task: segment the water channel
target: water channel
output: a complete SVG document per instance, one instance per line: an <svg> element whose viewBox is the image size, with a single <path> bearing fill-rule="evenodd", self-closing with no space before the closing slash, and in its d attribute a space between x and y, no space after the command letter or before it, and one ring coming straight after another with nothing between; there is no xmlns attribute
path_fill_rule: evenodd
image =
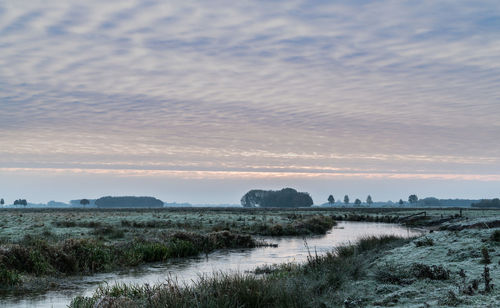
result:
<svg viewBox="0 0 500 308"><path fill-rule="evenodd" d="M150 284L161 283L168 276L176 279L180 283L190 284L202 275L209 275L215 272L248 272L260 265L289 262L305 262L309 253L304 242L304 237L283 237L279 238L263 237L265 241L278 244L278 247L265 247L250 249L236 249L219 251L203 256L173 260L160 264L150 265L127 271L99 274L91 276L68 278L68 288L64 290L52 291L42 294L19 297L12 296L0 299L0 306L11 307L67 307L74 297L80 295L90 296L99 284L105 283L112 284L119 283ZM333 247L354 242L364 236L395 235L407 237L419 235L424 231L406 228L395 224L356 222L339 222L339 224L323 236L312 236L305 238L310 252L320 254L331 251Z"/></svg>

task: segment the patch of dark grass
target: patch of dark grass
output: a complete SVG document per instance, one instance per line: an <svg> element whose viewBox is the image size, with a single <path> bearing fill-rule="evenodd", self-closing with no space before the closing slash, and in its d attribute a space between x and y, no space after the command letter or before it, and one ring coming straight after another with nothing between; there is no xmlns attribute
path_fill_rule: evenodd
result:
<svg viewBox="0 0 500 308"><path fill-rule="evenodd" d="M488 248L485 246L484 245L481 249L482 258L480 262L480 263L485 264L490 264L491 262L491 258L489 254Z"/></svg>
<svg viewBox="0 0 500 308"><path fill-rule="evenodd" d="M112 226L103 226L96 228L92 231L89 233L96 236L107 237L111 239L117 239L124 238L125 234L124 230L123 229L119 229Z"/></svg>
<svg viewBox="0 0 500 308"><path fill-rule="evenodd" d="M72 228L76 227L87 228L97 228L102 226L102 222L90 221L84 221L80 222L80 221L69 220L66 220L62 221L56 221L52 222L53 225L60 228Z"/></svg>
<svg viewBox="0 0 500 308"><path fill-rule="evenodd" d="M449 290L447 294L438 301L438 304L441 306L457 306L463 303L464 301L463 299L459 298L457 294L451 290Z"/></svg>
<svg viewBox="0 0 500 308"><path fill-rule="evenodd" d="M254 225L253 229L248 231L253 234L253 233L266 236L294 236L301 235L324 234L337 224L336 223L331 216L315 215L305 218L301 218L292 222L283 224L278 223L276 224L268 224L266 223L258 225ZM297 215L294 217L303 217Z"/></svg>
<svg viewBox="0 0 500 308"><path fill-rule="evenodd" d="M414 241L415 246L418 247L433 246L434 244L434 242L432 238L424 237L424 238Z"/></svg>
<svg viewBox="0 0 500 308"><path fill-rule="evenodd" d="M403 268L394 266L395 265L386 264L383 268L378 268L375 272L375 278L378 282L390 284L401 285L410 285L415 281L410 276L409 272Z"/></svg>
<svg viewBox="0 0 500 308"><path fill-rule="evenodd" d="M450 272L441 265L438 266L434 265L430 266L425 264L417 263L413 263L410 269L410 273L415 277L419 279L423 279L427 278L433 280L448 280L450 276Z"/></svg>
<svg viewBox="0 0 500 308"><path fill-rule="evenodd" d="M0 265L0 287L4 288L7 287L11 287L16 286L21 284L21 280L19 275L16 271L7 269L2 265L4 264Z"/></svg>
<svg viewBox="0 0 500 308"><path fill-rule="evenodd" d="M495 242L500 242L500 230L496 230L492 232L490 239Z"/></svg>

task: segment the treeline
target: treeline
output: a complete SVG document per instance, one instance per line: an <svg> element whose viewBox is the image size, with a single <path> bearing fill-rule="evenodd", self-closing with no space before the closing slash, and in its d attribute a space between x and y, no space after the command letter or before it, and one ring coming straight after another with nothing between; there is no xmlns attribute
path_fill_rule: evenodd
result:
<svg viewBox="0 0 500 308"><path fill-rule="evenodd" d="M102 197L96 200L95 203L98 208L130 208L128 207L135 208L158 208L163 207L164 203L160 200L156 198L152 197L147 197L125 196L119 197L105 196L107 197Z"/></svg>
<svg viewBox="0 0 500 308"><path fill-rule="evenodd" d="M499 198L495 198L493 199L485 199L481 200L477 203L474 203L470 206L474 207L479 208L500 208L500 200Z"/></svg>
<svg viewBox="0 0 500 308"><path fill-rule="evenodd" d="M285 188L279 191L267 190L251 190L244 195L241 199L241 203L243 207L279 207L283 208L296 207L309 207L313 205L313 201L309 194L304 192L298 192L297 190L290 188Z"/></svg>

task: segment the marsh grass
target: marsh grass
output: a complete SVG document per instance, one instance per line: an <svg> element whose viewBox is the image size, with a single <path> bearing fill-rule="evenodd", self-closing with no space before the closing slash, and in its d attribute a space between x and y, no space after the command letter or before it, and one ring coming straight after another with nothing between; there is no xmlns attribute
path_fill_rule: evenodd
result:
<svg viewBox="0 0 500 308"><path fill-rule="evenodd" d="M249 233L253 233L265 236L294 236L301 235L324 234L329 230L336 225L335 220L330 216L318 215L314 215L309 217L303 218L303 216L294 216L290 222L286 223L269 224L265 223L253 225L251 229L248 229Z"/></svg>
<svg viewBox="0 0 500 308"><path fill-rule="evenodd" d="M324 255L311 254L306 263L302 264L292 264L276 265L255 270L266 275L262 276L257 276L249 274L229 274L217 273L212 276L202 277L191 285L180 285L174 279L169 279L164 283L156 285L127 285L101 286L92 297L76 297L69 306L74 308L97 307L304 307L341 306L344 300L338 291L346 281L360 279L365 275L365 268L370 260L385 249L407 242L403 239L391 236L365 238L355 245L340 247Z"/></svg>
<svg viewBox="0 0 500 308"><path fill-rule="evenodd" d="M4 267L5 266L0 266L0 287L12 287L20 284L21 280L19 275L16 271L10 270Z"/></svg>
<svg viewBox="0 0 500 308"><path fill-rule="evenodd" d="M0 267L5 270L1 273L7 283L10 273L24 273L36 276L54 276L80 274L89 274L138 265L143 263L164 261L170 258L176 258L194 256L200 253L212 251L216 249L233 248L249 248L265 244L255 241L250 235L239 235L226 231L212 233L205 235L195 233L181 232L176 233L162 240L149 240L138 238L130 242L114 243L108 243L95 239L67 239L54 243L39 237L26 236L21 243L8 245L0 249Z"/></svg>

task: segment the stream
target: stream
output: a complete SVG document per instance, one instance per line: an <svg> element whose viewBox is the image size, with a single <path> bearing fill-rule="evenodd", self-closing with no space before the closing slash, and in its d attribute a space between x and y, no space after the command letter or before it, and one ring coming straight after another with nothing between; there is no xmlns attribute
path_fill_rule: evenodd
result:
<svg viewBox="0 0 500 308"><path fill-rule="evenodd" d="M67 307L74 297L80 295L90 296L100 283L113 284L117 283L152 284L163 282L168 275L180 283L190 284L197 280L201 275L208 275L218 272L230 273L250 271L261 265L268 264L291 262L305 262L309 253L318 255L331 251L333 247L354 242L365 236L396 235L406 237L421 235L425 231L412 229L395 224L359 222L340 222L325 235L302 237L262 237L258 238L271 243L276 243L279 247L262 247L250 249L232 249L213 252L207 256L201 256L171 260L158 264L144 266L131 270L120 272L104 273L91 276L68 278L68 288L64 290L51 291L40 294L32 294L28 296L8 296L0 299L0 306L9 307ZM304 244L306 240L309 247L309 252Z"/></svg>

